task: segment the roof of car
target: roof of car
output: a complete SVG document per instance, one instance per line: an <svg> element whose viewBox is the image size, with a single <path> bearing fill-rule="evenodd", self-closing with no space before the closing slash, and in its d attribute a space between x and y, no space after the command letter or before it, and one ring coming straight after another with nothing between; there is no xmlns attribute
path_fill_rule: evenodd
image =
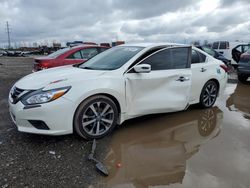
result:
<svg viewBox="0 0 250 188"><path fill-rule="evenodd" d="M143 47L147 48L145 47L152 47L163 46L167 45L165 46L171 46L169 45L174 46L189 46L191 45L176 43L127 43L119 46L132 46Z"/></svg>

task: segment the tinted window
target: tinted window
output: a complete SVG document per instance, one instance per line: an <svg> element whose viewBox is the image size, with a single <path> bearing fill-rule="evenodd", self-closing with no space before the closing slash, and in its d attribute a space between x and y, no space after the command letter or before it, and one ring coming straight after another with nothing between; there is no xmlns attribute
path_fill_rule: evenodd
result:
<svg viewBox="0 0 250 188"><path fill-rule="evenodd" d="M78 51L70 55L67 59L82 59L82 57L80 51Z"/></svg>
<svg viewBox="0 0 250 188"><path fill-rule="evenodd" d="M172 63L175 69L180 69L187 68L188 60L188 55L189 53L188 48L173 48L175 49L170 49L170 50L172 53Z"/></svg>
<svg viewBox="0 0 250 188"><path fill-rule="evenodd" d="M80 68L88 69L101 70L114 70L119 68L122 66L134 56L144 48L142 47L136 47L122 46L118 46L105 51L90 59L86 62L84 64L80 65Z"/></svg>
<svg viewBox="0 0 250 188"><path fill-rule="evenodd" d="M158 52L144 60L141 64L147 64L151 65L151 70L161 70L174 69L178 69L187 68L188 64L188 48L175 48L171 49L168 49Z"/></svg>
<svg viewBox="0 0 250 188"><path fill-rule="evenodd" d="M229 45L229 43L227 42L220 42L219 50L220 49L228 49Z"/></svg>
<svg viewBox="0 0 250 188"><path fill-rule="evenodd" d="M191 61L192 64L199 63L200 63L200 58L198 54L195 50L192 50L192 54Z"/></svg>
<svg viewBox="0 0 250 188"><path fill-rule="evenodd" d="M86 48L88 49L83 49L81 50L82 58L85 59L89 59L93 57L98 54L98 52L96 48Z"/></svg>
<svg viewBox="0 0 250 188"><path fill-rule="evenodd" d="M214 49L218 49L219 43L220 42L214 42L212 48Z"/></svg>
<svg viewBox="0 0 250 188"><path fill-rule="evenodd" d="M203 54L195 50L192 50L192 54L191 61L192 64L198 63L202 63L205 62L206 58L207 57Z"/></svg>
<svg viewBox="0 0 250 188"><path fill-rule="evenodd" d="M206 60L206 55L203 54L199 52L196 52L199 54L201 62L205 62Z"/></svg>

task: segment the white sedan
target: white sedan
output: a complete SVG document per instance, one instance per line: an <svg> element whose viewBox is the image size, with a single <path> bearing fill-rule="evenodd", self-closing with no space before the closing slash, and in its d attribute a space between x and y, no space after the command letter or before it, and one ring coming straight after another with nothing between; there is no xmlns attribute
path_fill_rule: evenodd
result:
<svg viewBox="0 0 250 188"><path fill-rule="evenodd" d="M81 136L87 139L101 138L111 132L117 124L121 124L126 120L136 117L148 114L172 112L179 111L187 109L189 105L199 103L201 107L206 108L213 106L218 95L224 90L227 80L227 68L224 63L216 59L202 51L194 47L178 44L167 43L165 44L127 44L112 48L96 56L84 63L79 65L62 67L36 72L24 77L14 84L9 95L9 104L11 116L19 131L38 134L57 135L69 134L75 131Z"/></svg>

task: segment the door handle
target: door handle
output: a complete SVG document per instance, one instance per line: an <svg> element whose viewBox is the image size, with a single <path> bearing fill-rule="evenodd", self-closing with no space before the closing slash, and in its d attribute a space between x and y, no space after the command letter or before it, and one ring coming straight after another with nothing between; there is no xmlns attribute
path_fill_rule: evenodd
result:
<svg viewBox="0 0 250 188"><path fill-rule="evenodd" d="M183 81L188 81L189 79L189 77L180 76L176 81L185 82Z"/></svg>
<svg viewBox="0 0 250 188"><path fill-rule="evenodd" d="M199 71L204 72L208 69L202 68L200 68L202 69Z"/></svg>

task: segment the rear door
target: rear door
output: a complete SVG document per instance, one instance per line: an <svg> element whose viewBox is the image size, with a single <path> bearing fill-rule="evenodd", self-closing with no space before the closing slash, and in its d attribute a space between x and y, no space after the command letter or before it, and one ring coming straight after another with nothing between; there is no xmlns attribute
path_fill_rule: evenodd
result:
<svg viewBox="0 0 250 188"><path fill-rule="evenodd" d="M191 65L192 75L193 77L191 89L191 97L190 99L191 103L195 103L199 101L201 91L204 85L208 79L207 76L208 75L207 72L210 71L209 63L206 62L206 56L202 53L197 50L193 49L192 48Z"/></svg>
<svg viewBox="0 0 250 188"><path fill-rule="evenodd" d="M167 48L158 51L154 53L142 60L139 64L147 64L151 65L151 72L147 73L137 73L133 71L133 69L125 74L126 86L126 95L127 109L128 115L133 116L156 113L177 111L185 109L188 103L191 85L191 79L192 75L190 67L190 59L191 47L174 47L165 49Z"/></svg>

